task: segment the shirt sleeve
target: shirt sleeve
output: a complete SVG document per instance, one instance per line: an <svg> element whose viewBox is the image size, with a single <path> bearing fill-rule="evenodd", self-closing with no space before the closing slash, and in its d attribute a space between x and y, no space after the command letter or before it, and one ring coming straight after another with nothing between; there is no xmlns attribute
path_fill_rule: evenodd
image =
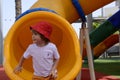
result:
<svg viewBox="0 0 120 80"><path fill-rule="evenodd" d="M56 59L59 59L60 57L59 53L56 46L54 46L54 52L53 50L54 54L54 58Z"/></svg>
<svg viewBox="0 0 120 80"><path fill-rule="evenodd" d="M31 56L30 52L31 53L30 49L30 45L26 50L23 55L23 57L27 59L27 58L31 57Z"/></svg>

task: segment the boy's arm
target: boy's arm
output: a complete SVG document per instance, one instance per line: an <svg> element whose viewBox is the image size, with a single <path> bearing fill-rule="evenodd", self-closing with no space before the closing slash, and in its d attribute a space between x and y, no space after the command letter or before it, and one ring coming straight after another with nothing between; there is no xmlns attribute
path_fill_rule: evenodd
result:
<svg viewBox="0 0 120 80"><path fill-rule="evenodd" d="M57 66L59 62L59 59L55 59L54 62L54 64L52 70L56 70Z"/></svg>
<svg viewBox="0 0 120 80"><path fill-rule="evenodd" d="M24 62L25 58L22 56L19 62L18 66L22 67L22 66Z"/></svg>
<svg viewBox="0 0 120 80"><path fill-rule="evenodd" d="M51 74L54 78L56 74L56 72L55 72L59 62L59 59L55 59L54 62L54 64L52 68L50 76Z"/></svg>
<svg viewBox="0 0 120 80"><path fill-rule="evenodd" d="M15 73L17 73L21 72L22 68L25 58L22 56L17 66L14 70Z"/></svg>

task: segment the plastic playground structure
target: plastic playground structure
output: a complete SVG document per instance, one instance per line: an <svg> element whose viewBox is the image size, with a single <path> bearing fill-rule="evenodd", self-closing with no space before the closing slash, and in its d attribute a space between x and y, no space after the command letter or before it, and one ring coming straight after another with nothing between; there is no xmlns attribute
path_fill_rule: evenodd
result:
<svg viewBox="0 0 120 80"><path fill-rule="evenodd" d="M78 13L76 9L73 5L71 0L38 0L30 9L19 16L16 20L16 21L11 28L8 33L4 41L4 65L5 71L11 80L30 80L32 77L32 72L33 72L31 59L28 60L24 63L28 65L23 65L23 70L21 73L17 74L13 73L13 68L17 65L19 60L26 48L27 48L28 44L32 43L31 36L31 34L29 30L30 25L34 24L40 21L47 21L53 25L53 30L51 38L51 41L56 44L60 53L61 58L58 67L58 76L59 74L58 80L74 80L77 76L81 69L82 65L82 57L80 52L81 50L80 49L79 40L75 31L71 25L74 22L80 18L81 18ZM93 48L94 53L94 57L97 58L107 49L113 45L118 42L118 35L111 35L120 28L120 18L119 20L120 15L120 11L119 11L116 13L103 23L100 27L93 31L89 34L91 47ZM100 8L101 7L114 1L115 0L78 0L83 10L85 15L86 15Z"/></svg>

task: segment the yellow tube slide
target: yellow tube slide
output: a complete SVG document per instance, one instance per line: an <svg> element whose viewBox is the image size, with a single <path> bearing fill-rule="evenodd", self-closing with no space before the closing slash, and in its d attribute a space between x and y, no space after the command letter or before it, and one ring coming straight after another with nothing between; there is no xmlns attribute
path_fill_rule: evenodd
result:
<svg viewBox="0 0 120 80"><path fill-rule="evenodd" d="M30 8L47 8L53 10L59 14L64 18L66 19L71 23L75 21L81 17L79 16L77 11L73 5L72 2L72 0L51 0L53 1L49 0L39 0ZM112 2L116 0L78 0L85 14L87 15L96 10L107 4L111 3Z"/></svg>
<svg viewBox="0 0 120 80"><path fill-rule="evenodd" d="M65 19L58 15L50 12L40 11L35 11L37 12L32 12L22 17L14 23L14 24L8 33L6 39L5 37L4 46L4 65L5 71L10 78L12 80L31 80L33 71L31 58L25 61L25 65L23 65L23 70L21 73L17 74L13 73L13 69L15 68L18 63L20 59L20 58L27 47L30 43L32 43L31 37L31 33L29 29L30 25L32 25L40 21L46 21L52 24L53 28L53 31L50 39L51 39L52 42L56 44L60 53L60 61L58 67L58 76L59 74L58 80L74 80L74 79L78 73L81 68L82 60L79 51L80 53L79 42L77 36L74 30L70 24Z"/></svg>

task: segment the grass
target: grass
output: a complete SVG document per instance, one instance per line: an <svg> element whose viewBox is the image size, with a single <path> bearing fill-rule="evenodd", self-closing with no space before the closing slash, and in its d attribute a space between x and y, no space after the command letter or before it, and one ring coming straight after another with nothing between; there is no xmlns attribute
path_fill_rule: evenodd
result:
<svg viewBox="0 0 120 80"><path fill-rule="evenodd" d="M116 76L116 77L120 78L120 57L111 57L113 58L102 59L98 59L94 60L94 65L95 71L108 75ZM88 68L88 63L86 62L84 62L83 67Z"/></svg>

